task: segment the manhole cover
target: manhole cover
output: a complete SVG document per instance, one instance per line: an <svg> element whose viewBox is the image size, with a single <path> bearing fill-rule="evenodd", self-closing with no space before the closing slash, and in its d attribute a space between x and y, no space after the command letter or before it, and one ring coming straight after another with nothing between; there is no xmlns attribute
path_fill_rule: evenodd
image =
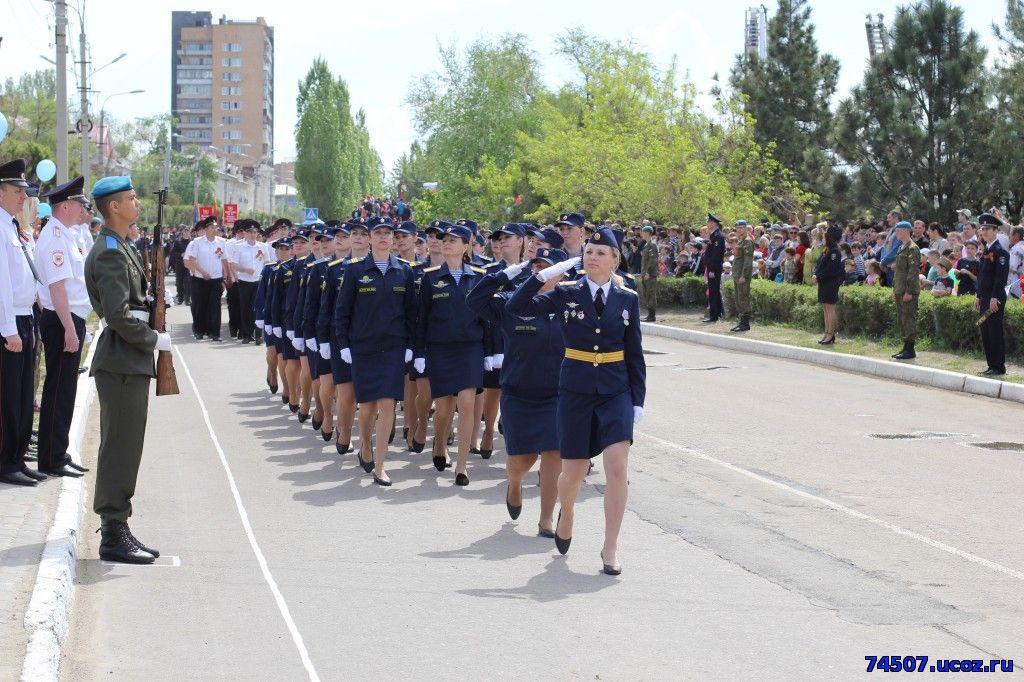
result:
<svg viewBox="0 0 1024 682"><path fill-rule="evenodd" d="M935 439L943 439L968 436L970 434L947 432L916 431L908 433L874 433L868 434L868 437L879 439L892 440L903 440L920 439L924 440Z"/></svg>
<svg viewBox="0 0 1024 682"><path fill-rule="evenodd" d="M1024 443L1000 441L995 441L993 442L967 443L971 447L981 448L1000 451L1024 452Z"/></svg>

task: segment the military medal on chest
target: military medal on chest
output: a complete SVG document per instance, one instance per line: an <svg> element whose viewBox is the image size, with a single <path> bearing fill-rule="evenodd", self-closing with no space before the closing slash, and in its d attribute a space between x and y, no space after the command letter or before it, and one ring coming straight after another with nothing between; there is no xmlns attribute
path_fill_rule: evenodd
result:
<svg viewBox="0 0 1024 682"><path fill-rule="evenodd" d="M584 318L584 314L582 310L577 309L579 306L579 304L575 302L570 302L567 304L568 308L565 312L565 317L566 323L570 317L581 320Z"/></svg>
<svg viewBox="0 0 1024 682"><path fill-rule="evenodd" d="M623 322L625 326L629 326L629 310L627 309L623 309L622 314Z"/></svg>

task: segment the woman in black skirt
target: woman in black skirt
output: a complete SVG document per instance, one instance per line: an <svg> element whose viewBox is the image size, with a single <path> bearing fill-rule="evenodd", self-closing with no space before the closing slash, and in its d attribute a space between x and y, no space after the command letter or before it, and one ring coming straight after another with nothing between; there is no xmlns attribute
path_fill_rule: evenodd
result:
<svg viewBox="0 0 1024 682"><path fill-rule="evenodd" d="M838 300L839 288L844 278L843 260L838 242L841 235L840 229L836 226L831 226L826 232L824 249L815 266L812 279L818 285L818 302L822 304L825 330L823 337L818 343L824 345L833 344L835 340L837 320L836 307Z"/></svg>
<svg viewBox="0 0 1024 682"><path fill-rule="evenodd" d="M437 471L444 471L448 464L447 437L454 411L458 406L458 454L455 470L455 485L468 486L468 460L476 391L483 386L484 356L484 322L466 305L466 297L485 271L469 264L469 251L472 234L468 227L452 225L446 228L442 241L444 264L424 269L419 287L419 304L416 327L414 370L428 374L432 396L435 400L433 461Z"/></svg>
<svg viewBox="0 0 1024 682"><path fill-rule="evenodd" d="M520 316L555 315L561 322L566 349L560 368L556 423L558 430L562 469L557 486L561 507L555 533L556 546L562 555L568 551L572 536L575 502L591 458L602 453L607 484L604 496L605 538L601 555L605 574L617 575L622 571L617 560L617 542L627 500L627 464L634 424L642 420L646 386L646 369L643 357L638 296L614 273L619 263L618 242L608 226L599 227L584 248L583 264L586 275L576 280L561 282L547 293L538 294L544 283L577 265L580 259L572 259L552 265L526 280L507 302L508 313Z"/></svg>
<svg viewBox="0 0 1024 682"><path fill-rule="evenodd" d="M416 305L414 276L411 268L391 253L393 225L375 216L365 223L370 233L370 254L365 258L352 260L345 270L334 313L334 326L342 360L351 365L353 386L356 400L359 405L360 463L367 473L373 472L374 482L382 486L391 486L391 480L384 470L384 463L395 418L395 404L404 397L405 365L412 357ZM376 454L371 445L371 433L376 421Z"/></svg>

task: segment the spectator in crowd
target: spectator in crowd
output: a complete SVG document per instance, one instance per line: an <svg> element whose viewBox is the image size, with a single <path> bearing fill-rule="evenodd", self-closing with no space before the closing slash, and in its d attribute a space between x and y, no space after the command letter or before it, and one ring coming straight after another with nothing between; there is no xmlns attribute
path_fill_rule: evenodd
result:
<svg viewBox="0 0 1024 682"><path fill-rule="evenodd" d="M974 296L976 292L976 283L980 266L980 262L978 259L978 243L975 241L969 241L964 248L967 254L965 257L959 259L956 265L956 274L959 285L957 289L957 295L967 295Z"/></svg>
<svg viewBox="0 0 1024 682"><path fill-rule="evenodd" d="M797 237L798 242L795 248L796 261L797 265L797 283L803 283L804 261L805 255L812 245L809 233L803 230L798 230Z"/></svg>
<svg viewBox="0 0 1024 682"><path fill-rule="evenodd" d="M783 279L785 283L795 284L798 283L798 258L796 252L796 248L789 246L784 249L784 258L782 266Z"/></svg>
<svg viewBox="0 0 1024 682"><path fill-rule="evenodd" d="M767 255L765 256L766 276L768 279L775 280L777 275L782 271L782 264L785 257L785 243L784 234L780 230L775 232L772 236Z"/></svg>
<svg viewBox="0 0 1024 682"><path fill-rule="evenodd" d="M1009 265L1008 284L1012 285L1019 282L1024 273L1024 227L1016 226L1011 229L1008 240L1009 246L1008 251L1010 256Z"/></svg>
<svg viewBox="0 0 1024 682"><path fill-rule="evenodd" d="M929 249L935 251L941 256L945 250L949 248L949 243L946 238L947 232L938 222L932 222L928 228L928 232L930 240L929 245Z"/></svg>
<svg viewBox="0 0 1024 682"><path fill-rule="evenodd" d="M925 288L931 288L938 277L938 261L942 256L935 250L922 250L922 256L926 256L927 260L923 269L925 270L924 277L922 284Z"/></svg>
<svg viewBox="0 0 1024 682"><path fill-rule="evenodd" d="M944 297L953 295L954 284L953 279L948 275L952 265L951 261L947 257L942 257L938 259L936 267L937 271L937 276L931 288L931 295L934 297Z"/></svg>
<svg viewBox="0 0 1024 682"><path fill-rule="evenodd" d="M824 232L827 227L826 223L822 222L810 231L810 235L811 247L804 253L803 272L803 282L806 284L812 284L813 275L817 262L823 251L823 240Z"/></svg>
<svg viewBox="0 0 1024 682"><path fill-rule="evenodd" d="M843 284L847 286L859 284L861 280L856 271L856 266L855 262L852 258L848 258L843 261L844 267L844 279Z"/></svg>
<svg viewBox="0 0 1024 682"><path fill-rule="evenodd" d="M867 262L866 267L867 274L865 280L865 285L871 287L877 287L884 286L884 273L880 263L876 260L872 259Z"/></svg>
<svg viewBox="0 0 1024 682"><path fill-rule="evenodd" d="M918 245L919 249L924 249L930 246L930 241L926 233L926 225L924 220L920 219L914 220L911 236L912 240Z"/></svg>
<svg viewBox="0 0 1024 682"><path fill-rule="evenodd" d="M854 261L856 273L859 281L863 282L866 277L866 270L865 261L863 253L863 245L858 240L851 243L851 254Z"/></svg>

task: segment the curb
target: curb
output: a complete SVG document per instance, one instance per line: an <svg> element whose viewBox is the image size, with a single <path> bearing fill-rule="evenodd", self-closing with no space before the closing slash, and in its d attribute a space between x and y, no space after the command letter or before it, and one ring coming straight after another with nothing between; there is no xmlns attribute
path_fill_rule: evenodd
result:
<svg viewBox="0 0 1024 682"><path fill-rule="evenodd" d="M734 336L727 336L651 323L641 322L641 329L645 335L657 336L729 350L806 362L832 368L946 390L966 393L1015 402L1024 403L1024 385L931 368L821 350L810 349Z"/></svg>
<svg viewBox="0 0 1024 682"><path fill-rule="evenodd" d="M24 624L29 636L21 677L22 682L34 682L42 680L58 680L61 660L61 646L67 634L73 602L79 528L84 507L86 489L83 478L61 477L61 488L53 523L47 535L34 587L24 620ZM80 461L80 450L89 410L95 394L94 382L86 373L78 378L76 400L69 435L70 453L76 461ZM103 328L100 324L85 360L85 365L91 365L97 345L95 341Z"/></svg>

